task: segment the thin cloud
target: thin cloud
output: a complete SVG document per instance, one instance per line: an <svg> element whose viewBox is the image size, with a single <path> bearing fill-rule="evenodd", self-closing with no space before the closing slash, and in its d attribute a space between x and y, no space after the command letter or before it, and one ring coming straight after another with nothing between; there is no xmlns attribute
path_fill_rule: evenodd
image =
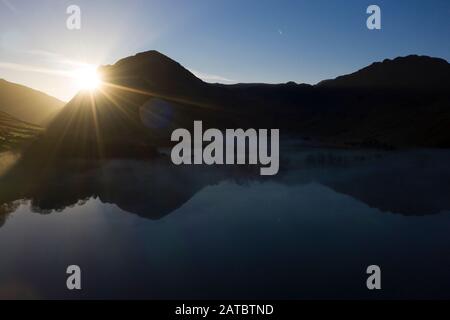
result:
<svg viewBox="0 0 450 320"><path fill-rule="evenodd" d="M210 74L205 73L197 71L198 70L189 69L190 73L191 72L197 77L205 81L206 82L216 82L233 83L237 83L237 81L235 80L229 79L218 75Z"/></svg>
<svg viewBox="0 0 450 320"><path fill-rule="evenodd" d="M53 75L68 77L70 77L72 73L62 70L56 70L44 68L21 64L6 62L0 62L0 69L6 69L20 71L32 72L37 73Z"/></svg>
<svg viewBox="0 0 450 320"><path fill-rule="evenodd" d="M48 51L39 49L32 49L30 50L22 51L23 53L43 58L50 62L77 67L82 67L87 65L88 64L69 59L60 54L53 52Z"/></svg>

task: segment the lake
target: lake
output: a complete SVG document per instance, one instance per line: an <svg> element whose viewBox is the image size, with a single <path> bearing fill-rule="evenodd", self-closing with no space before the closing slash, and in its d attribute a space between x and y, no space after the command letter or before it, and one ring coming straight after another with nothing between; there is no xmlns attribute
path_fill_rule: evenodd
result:
<svg viewBox="0 0 450 320"><path fill-rule="evenodd" d="M0 209L0 298L67 299L89 298L202 299L361 299L450 298L450 150L407 150L401 151L345 150L308 147L291 140L283 145L280 173L273 177L260 177L256 167L176 167L163 158L153 161L110 161L96 168L72 172L60 171L51 178L29 182L31 174L12 176L0 188L3 194ZM82 291L69 291L66 287L66 267L75 264L82 269ZM366 267L379 264L382 274L382 291L369 291L366 287ZM40 170L33 177L44 175Z"/></svg>

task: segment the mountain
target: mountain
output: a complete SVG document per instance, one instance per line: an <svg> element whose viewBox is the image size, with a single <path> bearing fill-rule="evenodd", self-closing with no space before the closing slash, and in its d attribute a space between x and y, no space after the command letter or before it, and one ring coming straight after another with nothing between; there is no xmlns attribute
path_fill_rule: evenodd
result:
<svg viewBox="0 0 450 320"><path fill-rule="evenodd" d="M154 155L157 147L171 145L170 134L176 128L192 128L193 120L202 120L204 127L225 128L280 128L282 133L288 133L336 145L382 147L450 147L450 66L445 60L427 57L411 56L375 63L352 74L321 82L314 86L290 82L285 84L245 84L229 85L205 83L178 63L156 51L150 51L120 60L115 64L99 68L104 81L102 88L94 92L81 92L68 103L50 124L35 150L47 155L51 147L52 153L60 156L97 158L122 156L133 157Z"/></svg>
<svg viewBox="0 0 450 320"><path fill-rule="evenodd" d="M22 145L26 142L40 134L42 132L42 128L22 121L15 118L3 112L0 112L0 151L10 150L18 147Z"/></svg>
<svg viewBox="0 0 450 320"><path fill-rule="evenodd" d="M445 59L434 58L426 56L411 55L404 57L399 57L392 60L387 59L382 62L377 62L354 73L347 75L341 76L333 80L324 80L317 85L323 87L346 88L374 88L378 89L382 88L405 89L416 89L420 90L429 89L433 90L440 89L450 90L450 65Z"/></svg>
<svg viewBox="0 0 450 320"><path fill-rule="evenodd" d="M93 92L83 91L78 94L65 106L48 127L39 144L34 148L34 152L41 152L45 155L46 151L39 151L57 148L56 153L62 157L105 158L125 155L132 157L146 157L154 155L156 147L167 141L172 130L179 126L192 125L194 118L203 118L206 110L199 108L200 100L207 96L207 85L175 61L155 51L151 51L123 59L112 65L98 68L104 83L102 88Z"/></svg>
<svg viewBox="0 0 450 320"><path fill-rule="evenodd" d="M338 96L334 104L335 108L328 117L324 114L317 118L315 126L316 131L334 140L356 145L403 147L431 147L446 148L450 147L450 64L442 59L423 56L411 55L406 57L399 57L392 60L387 59L382 62L377 62L354 73L319 83L316 87L324 93Z"/></svg>
<svg viewBox="0 0 450 320"><path fill-rule="evenodd" d="M103 80L110 83L126 85L127 87L140 88L151 88L151 91L157 95L162 95L169 96L173 95L182 96L192 96L207 85L195 76L181 65L175 61L157 51L152 50L147 52L140 53L120 60L113 65L100 67L99 71L102 75Z"/></svg>
<svg viewBox="0 0 450 320"><path fill-rule="evenodd" d="M64 102L40 92L18 84L13 83L0 79L0 111L4 112L20 120L35 124L41 126L45 126L58 111L64 106Z"/></svg>

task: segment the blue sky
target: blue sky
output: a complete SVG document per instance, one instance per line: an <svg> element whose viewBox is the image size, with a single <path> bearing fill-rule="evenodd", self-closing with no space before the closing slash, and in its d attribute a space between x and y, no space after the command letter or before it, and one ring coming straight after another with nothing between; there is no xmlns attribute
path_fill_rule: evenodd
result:
<svg viewBox="0 0 450 320"><path fill-rule="evenodd" d="M53 70L66 70L76 67L76 62L96 64L110 64L123 57L151 49L159 50L211 82L267 82L274 83L291 81L311 83L354 71L372 62L409 54L425 54L450 60L450 0L421 1L415 0L376 1L354 0L303 0L289 1L277 0L101 0L0 0L0 77L38 89L68 101L76 92L76 86ZM371 4L380 5L382 14L382 30L371 31L366 28L366 8ZM66 29L66 8L72 4L80 5L82 15L82 29L75 31Z"/></svg>

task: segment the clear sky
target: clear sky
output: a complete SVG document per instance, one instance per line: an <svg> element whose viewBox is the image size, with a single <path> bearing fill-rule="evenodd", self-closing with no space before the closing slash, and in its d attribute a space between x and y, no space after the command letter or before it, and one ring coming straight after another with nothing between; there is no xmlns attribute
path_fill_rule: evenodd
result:
<svg viewBox="0 0 450 320"><path fill-rule="evenodd" d="M213 82L265 82L274 83L291 81L311 83L354 71L375 61L411 54L425 54L450 60L450 0L392 0L386 1L344 0L176 0L0 0L0 78L32 87L67 101L77 92L77 85L62 73L77 68L79 63L110 64L123 57L154 49L166 54L206 80ZM380 5L382 15L382 30L371 31L366 28L366 8L371 4ZM81 30L71 31L66 28L66 9L71 3L81 7Z"/></svg>

